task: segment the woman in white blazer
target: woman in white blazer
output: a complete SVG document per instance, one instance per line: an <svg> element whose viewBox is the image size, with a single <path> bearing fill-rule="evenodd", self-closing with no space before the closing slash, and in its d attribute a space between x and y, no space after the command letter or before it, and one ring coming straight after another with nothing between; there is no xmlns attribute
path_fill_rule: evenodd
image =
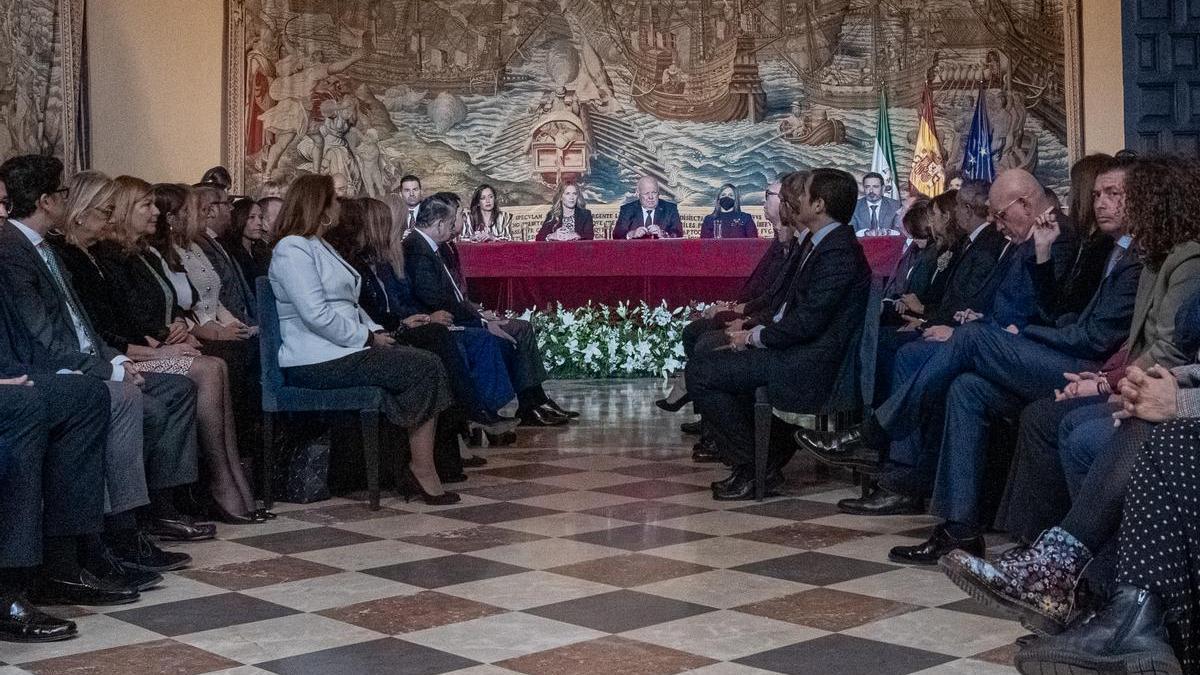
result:
<svg viewBox="0 0 1200 675"><path fill-rule="evenodd" d="M390 422L409 431L411 461L397 481L406 498L419 494L428 504L449 504L459 501L459 495L442 489L433 460L435 429L438 414L453 404L446 374L436 355L421 350L397 345L358 305L361 281L359 274L322 237L337 221L340 209L330 176L308 175L298 178L290 188L279 220L280 226L269 270L269 279L276 298L282 342L278 358L288 385L316 389L374 386L385 389L384 413Z"/></svg>

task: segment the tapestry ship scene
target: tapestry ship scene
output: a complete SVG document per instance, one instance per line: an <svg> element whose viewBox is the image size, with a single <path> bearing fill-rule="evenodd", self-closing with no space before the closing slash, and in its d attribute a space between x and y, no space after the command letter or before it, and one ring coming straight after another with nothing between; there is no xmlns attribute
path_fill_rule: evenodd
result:
<svg viewBox="0 0 1200 675"><path fill-rule="evenodd" d="M630 197L637 175L656 176L664 193L685 205L707 206L725 181L738 185L747 204L762 203L764 185L785 171L831 165L860 174L870 168L881 90L887 92L893 144L903 187L915 140L921 95L928 82L948 171L959 167L979 90L985 91L996 169L1023 167L1063 194L1069 182L1061 0L367 0L245 0L245 186L248 191L268 178L305 172L342 173L356 193L377 196L391 191L404 173L422 175L428 187L467 193L482 182L494 185L506 204L547 204L562 181L579 181L590 201L618 202Z"/></svg>

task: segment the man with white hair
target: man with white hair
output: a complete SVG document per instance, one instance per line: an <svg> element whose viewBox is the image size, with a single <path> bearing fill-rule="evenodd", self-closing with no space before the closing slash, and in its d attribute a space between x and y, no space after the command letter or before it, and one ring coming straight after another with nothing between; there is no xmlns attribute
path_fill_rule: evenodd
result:
<svg viewBox="0 0 1200 675"><path fill-rule="evenodd" d="M613 231L613 239L644 239L683 238L683 227L676 204L659 198L659 182L651 176L643 176L637 183L637 201L625 204L621 209Z"/></svg>

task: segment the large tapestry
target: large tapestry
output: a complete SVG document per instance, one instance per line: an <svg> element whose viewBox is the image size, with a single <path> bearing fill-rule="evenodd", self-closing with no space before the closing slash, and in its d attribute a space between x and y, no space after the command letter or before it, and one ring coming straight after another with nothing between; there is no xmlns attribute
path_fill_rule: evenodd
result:
<svg viewBox="0 0 1200 675"><path fill-rule="evenodd" d="M86 165L86 111L83 103L81 82L83 46L83 0L0 0L0 159L29 153L52 154L63 159L69 171Z"/></svg>
<svg viewBox="0 0 1200 675"><path fill-rule="evenodd" d="M947 169L959 167L981 88L992 127L991 150L997 168L1027 167L1056 190L1065 191L1071 150L1078 147L1076 0L228 0L229 60L227 111L227 160L243 191L304 171L343 175L352 192L377 196L393 190L402 174L418 174L429 189L450 189L466 194L484 182L495 186L503 204L547 204L562 180L580 181L590 202L618 202L629 196L637 175L656 176L666 195L688 206L712 205L721 183L737 185L746 204L762 203L764 184L787 170L834 165L860 174L870 168L881 91L886 91L898 173L908 175L923 89L929 88Z"/></svg>

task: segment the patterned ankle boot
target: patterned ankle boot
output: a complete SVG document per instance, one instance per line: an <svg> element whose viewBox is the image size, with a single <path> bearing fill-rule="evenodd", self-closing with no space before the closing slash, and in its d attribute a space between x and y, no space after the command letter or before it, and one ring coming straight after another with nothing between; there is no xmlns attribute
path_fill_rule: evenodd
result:
<svg viewBox="0 0 1200 675"><path fill-rule="evenodd" d="M1026 627L1038 633L1051 635L1061 633L1074 612L1076 589L1083 572L1092 556L1086 547L1067 531L1056 527L1042 533L1032 545L1010 549L993 563L959 550L949 553L939 561L940 567L958 586L974 598L990 606L1015 614Z"/></svg>

